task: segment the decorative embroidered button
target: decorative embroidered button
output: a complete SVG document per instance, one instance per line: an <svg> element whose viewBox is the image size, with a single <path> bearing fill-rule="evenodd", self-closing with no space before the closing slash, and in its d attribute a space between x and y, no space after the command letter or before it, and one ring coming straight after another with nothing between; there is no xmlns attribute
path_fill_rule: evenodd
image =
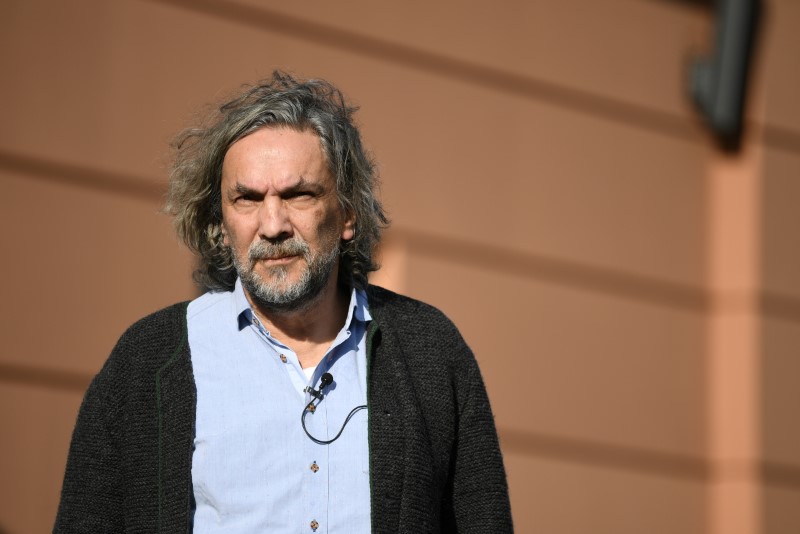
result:
<svg viewBox="0 0 800 534"><path fill-rule="evenodd" d="M315 461L314 463L312 463L310 467L311 471L315 473L319 471L319 466L318 466Z"/></svg>
<svg viewBox="0 0 800 534"><path fill-rule="evenodd" d="M312 531L316 531L318 529L319 525L317 521L316 520L312 520L310 524Z"/></svg>
<svg viewBox="0 0 800 534"><path fill-rule="evenodd" d="M285 355L281 354L280 353L280 358L283 363L286 363L287 361L287 357Z"/></svg>

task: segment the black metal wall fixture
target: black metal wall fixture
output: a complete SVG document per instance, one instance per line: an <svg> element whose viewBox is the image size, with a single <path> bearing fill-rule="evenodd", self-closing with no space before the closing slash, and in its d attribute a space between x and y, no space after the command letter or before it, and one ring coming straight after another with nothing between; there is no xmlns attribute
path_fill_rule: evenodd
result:
<svg viewBox="0 0 800 534"><path fill-rule="evenodd" d="M695 59L691 67L690 76L690 93L695 104L723 148L730 151L735 151L739 149L743 126L743 118L751 59L762 6L760 0L717 0L716 4L714 49L709 57Z"/></svg>

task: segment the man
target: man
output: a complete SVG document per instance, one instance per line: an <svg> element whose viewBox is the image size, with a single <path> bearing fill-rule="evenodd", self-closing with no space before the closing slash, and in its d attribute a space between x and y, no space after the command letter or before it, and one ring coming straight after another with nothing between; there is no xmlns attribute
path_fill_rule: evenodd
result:
<svg viewBox="0 0 800 534"><path fill-rule="evenodd" d="M341 92L323 80L302 81L279 73L223 105L211 125L186 131L177 141L168 202L180 238L200 257L196 280L210 291L193 301L168 307L136 323L124 334L87 392L74 431L55 532L222 532L395 533L458 532L503 533L512 531L505 476L490 407L475 359L451 322L437 309L367 284L367 274L377 268L372 255L387 221L375 192L375 173Z"/></svg>

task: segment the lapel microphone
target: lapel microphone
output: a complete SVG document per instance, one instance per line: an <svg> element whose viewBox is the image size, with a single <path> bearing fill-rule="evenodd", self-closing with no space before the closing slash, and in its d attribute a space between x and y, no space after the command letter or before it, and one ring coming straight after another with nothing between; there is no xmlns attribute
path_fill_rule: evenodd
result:
<svg viewBox="0 0 800 534"><path fill-rule="evenodd" d="M326 372L321 376L319 390L315 389L309 385L303 390L309 394L314 398L305 407L301 415L301 424L304 431L311 440L318 444L327 445L337 440L341 435L345 427L352 417L359 411L367 408L367 405L358 406L351 410L337 434L331 440L321 440L310 434L306 427L305 418L308 413L314 413L317 407L324 398L323 389L333 383L333 378L332 374Z"/></svg>
<svg viewBox="0 0 800 534"><path fill-rule="evenodd" d="M303 391L311 394L315 398L320 402L324 397L322 390L333 382L333 376L329 373L325 372L321 377L319 391L308 385ZM308 408L312 413L315 409ZM308 406L310 407L313 403L313 400Z"/></svg>

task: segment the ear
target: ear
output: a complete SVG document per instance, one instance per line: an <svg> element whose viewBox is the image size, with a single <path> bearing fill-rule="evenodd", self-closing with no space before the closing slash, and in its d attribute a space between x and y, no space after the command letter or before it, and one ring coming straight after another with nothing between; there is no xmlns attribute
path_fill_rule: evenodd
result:
<svg viewBox="0 0 800 534"><path fill-rule="evenodd" d="M220 231L222 235L222 242L224 246L228 247L230 246L228 234L225 227L224 223L220 223Z"/></svg>
<svg viewBox="0 0 800 534"><path fill-rule="evenodd" d="M344 241L348 241L352 240L355 236L355 214L351 212L347 212L342 231L341 238Z"/></svg>

